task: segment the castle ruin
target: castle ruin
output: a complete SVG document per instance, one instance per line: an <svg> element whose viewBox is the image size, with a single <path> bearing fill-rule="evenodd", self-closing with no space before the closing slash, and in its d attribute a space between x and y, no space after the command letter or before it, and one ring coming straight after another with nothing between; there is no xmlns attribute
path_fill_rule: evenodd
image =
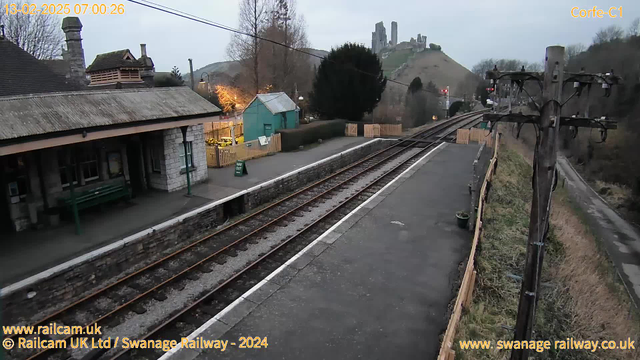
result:
<svg viewBox="0 0 640 360"><path fill-rule="evenodd" d="M409 42L405 41L398 44L398 24L394 21L391 22L391 39L389 42L388 40L384 24L382 21L375 24L375 30L372 34L372 42L371 49L374 54L379 54L384 50L392 50L390 49L401 50L410 49L415 52L419 52L426 49L427 37L420 34L418 34L417 39L411 38Z"/></svg>

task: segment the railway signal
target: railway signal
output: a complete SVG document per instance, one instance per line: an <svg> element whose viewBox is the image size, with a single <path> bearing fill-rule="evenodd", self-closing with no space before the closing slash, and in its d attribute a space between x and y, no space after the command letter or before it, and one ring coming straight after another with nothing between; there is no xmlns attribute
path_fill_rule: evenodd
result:
<svg viewBox="0 0 640 360"><path fill-rule="evenodd" d="M587 103L584 117L561 117L561 107L574 97L579 98L583 88L587 87L587 97L592 84L601 84L606 96L610 95L612 86L620 82L621 78L613 75L613 71L603 74L572 73L564 73L564 48L558 45L546 48L545 67L544 73L526 72L524 68L516 72L501 73L496 67L486 73L486 78L491 80L492 87L486 89L496 89L501 80L507 80L520 91L525 91L538 111L540 115L525 115L521 113L485 114L484 119L493 123L500 122L514 122L521 126L526 123L535 124L537 133L536 150L534 158L533 192L527 249L514 336L515 341L529 341L534 327L546 239L549 228L549 218L551 211L551 199L557 180L556 162L560 128L568 125L574 134L579 127L597 128L601 130L602 139L606 139L606 130L618 128L615 121L599 118L589 118ZM541 103L536 103L524 87L526 81L534 81L540 85L542 92ZM513 349L510 360L522 360L528 358L529 349ZM561 97L564 85L573 83L574 93L563 102Z"/></svg>

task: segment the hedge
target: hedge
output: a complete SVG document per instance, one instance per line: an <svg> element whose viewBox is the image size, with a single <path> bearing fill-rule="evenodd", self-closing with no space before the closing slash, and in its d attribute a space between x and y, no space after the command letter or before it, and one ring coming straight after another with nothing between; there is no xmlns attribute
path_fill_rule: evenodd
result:
<svg viewBox="0 0 640 360"><path fill-rule="evenodd" d="M345 130L345 120L324 120L320 121L315 121L309 124L301 124L299 128L295 129L282 129L275 131L281 135L282 151L290 151L297 150L300 146L317 142L320 139L327 139L339 136L344 136Z"/></svg>

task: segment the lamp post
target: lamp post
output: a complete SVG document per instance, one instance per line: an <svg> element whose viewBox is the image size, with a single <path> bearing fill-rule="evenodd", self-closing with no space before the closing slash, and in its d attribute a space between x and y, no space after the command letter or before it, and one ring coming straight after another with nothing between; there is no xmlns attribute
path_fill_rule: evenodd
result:
<svg viewBox="0 0 640 360"><path fill-rule="evenodd" d="M298 100L298 107L300 110L299 119L303 119L304 117L303 110L300 106L300 104L304 99L304 97L303 96L299 96L297 100Z"/></svg>

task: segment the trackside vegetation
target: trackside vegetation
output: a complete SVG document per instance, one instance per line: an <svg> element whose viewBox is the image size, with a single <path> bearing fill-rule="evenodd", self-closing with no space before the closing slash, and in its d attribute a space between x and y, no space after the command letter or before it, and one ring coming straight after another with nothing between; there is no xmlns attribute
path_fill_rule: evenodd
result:
<svg viewBox="0 0 640 360"><path fill-rule="evenodd" d="M533 340L565 341L569 338L584 340L637 340L639 335L635 312L607 257L573 205L565 189L559 186L554 193L552 216L545 257L541 291ZM525 258L531 200L531 165L512 147L505 146L499 151L497 172L494 177L483 219L483 237L480 242L476 259L477 276L472 305L463 313L454 344L457 359L509 359L509 350L498 350L495 345L498 340L512 340L521 283L520 278ZM530 352L532 357L538 359L634 359L638 350L560 350L552 348L541 352ZM459 340L492 340L493 346L487 350L461 350Z"/></svg>

